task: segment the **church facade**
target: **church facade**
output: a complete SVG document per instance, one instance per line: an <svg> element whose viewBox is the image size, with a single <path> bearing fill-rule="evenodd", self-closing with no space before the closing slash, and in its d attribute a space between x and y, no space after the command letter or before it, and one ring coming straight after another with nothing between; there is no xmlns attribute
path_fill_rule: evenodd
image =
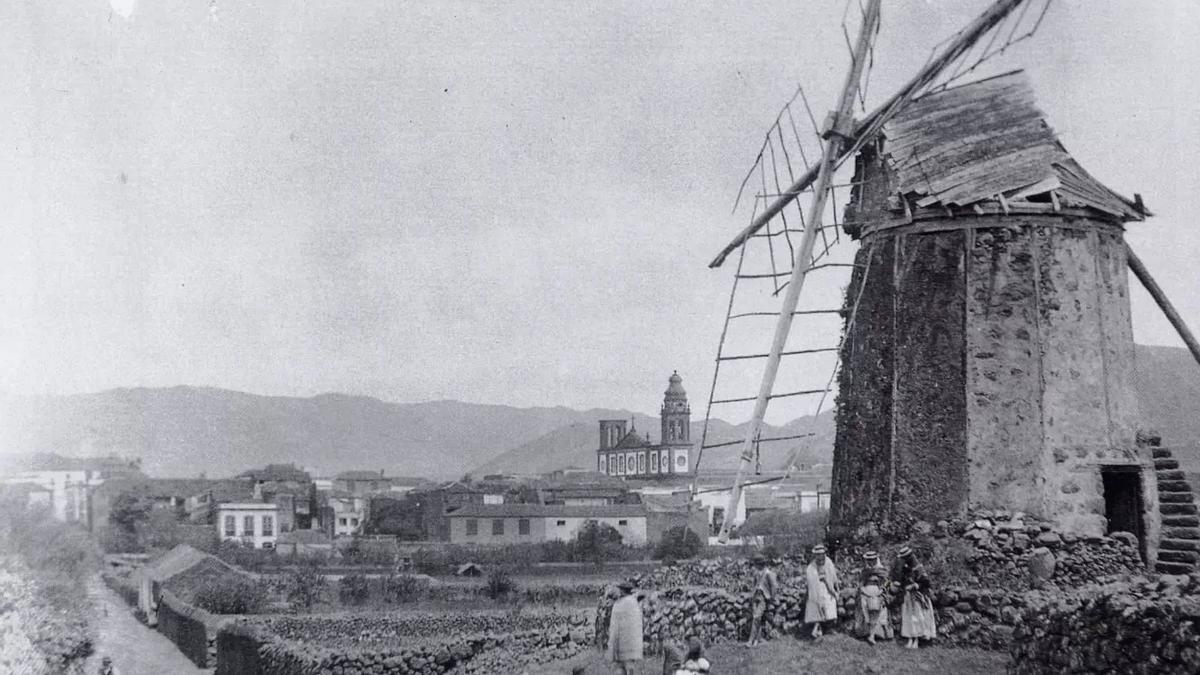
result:
<svg viewBox="0 0 1200 675"><path fill-rule="evenodd" d="M648 432L644 437L639 435L632 421L620 420L603 420L599 422L600 441L597 453L597 469L600 473L620 477L649 479L688 474L691 468L690 411L686 392L682 386L682 379L676 371L669 379L669 385L665 393L660 415L661 425L661 443L652 445Z"/></svg>

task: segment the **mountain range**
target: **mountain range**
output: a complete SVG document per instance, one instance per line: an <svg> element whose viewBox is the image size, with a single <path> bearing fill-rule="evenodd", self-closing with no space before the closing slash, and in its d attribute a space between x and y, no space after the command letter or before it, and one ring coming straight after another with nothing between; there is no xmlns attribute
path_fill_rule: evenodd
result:
<svg viewBox="0 0 1200 675"><path fill-rule="evenodd" d="M446 401L399 404L363 396L328 394L305 398L263 396L221 389L180 386L160 389L136 388L67 396L7 397L0 400L0 455L46 452L77 456L116 454L141 457L144 471L153 476L191 477L203 473L216 478L274 462L293 462L323 475L354 469L442 478L491 473L538 473L561 468L593 466L600 419L632 419L636 428L658 439L659 419L626 410L603 409L577 410L564 407L520 408ZM1180 459L1200 458L1200 369L1183 348L1138 346L1136 387L1145 425L1160 432L1168 446L1192 446ZM814 433L801 441L763 445L762 468L780 468L790 455L795 464L829 463L835 431L831 412L816 419L804 418L764 430L764 437ZM701 469L730 469L736 465L739 447L735 444L705 451ZM713 419L708 434L709 444L738 440L745 428ZM692 423L692 439L700 439L701 421Z"/></svg>

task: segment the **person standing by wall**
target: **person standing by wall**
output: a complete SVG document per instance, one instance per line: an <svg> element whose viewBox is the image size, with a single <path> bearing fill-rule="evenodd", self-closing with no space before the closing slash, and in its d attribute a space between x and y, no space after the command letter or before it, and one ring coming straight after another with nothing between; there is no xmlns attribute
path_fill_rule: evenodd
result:
<svg viewBox="0 0 1200 675"><path fill-rule="evenodd" d="M760 554L752 558L752 563L757 571L756 583L751 603L752 613L752 618L750 634L747 646L755 646L760 640L767 606L777 593L778 589L778 578L765 557Z"/></svg>
<svg viewBox="0 0 1200 675"><path fill-rule="evenodd" d="M644 659L643 642L643 626L641 609L634 591L634 585L626 580L617 585L622 595L614 604L612 608L608 636L608 658L616 664L621 675L629 675L632 671L632 663Z"/></svg>
<svg viewBox="0 0 1200 675"><path fill-rule="evenodd" d="M891 639L893 633L885 590L887 586L886 581L886 571L876 552L868 551L863 556L863 568L860 578L859 596L856 608L855 631L858 635L866 638L869 643L874 644L877 639Z"/></svg>
<svg viewBox="0 0 1200 675"><path fill-rule="evenodd" d="M812 550L812 559L806 567L806 577L807 597L805 613L805 622L814 624L812 634L813 639L821 637L823 633L823 623L837 620L838 610L838 577L836 568L832 560L827 557L825 545L817 545Z"/></svg>
<svg viewBox="0 0 1200 675"><path fill-rule="evenodd" d="M928 576L909 546L905 545L899 550L891 575L893 589L898 593L904 593L901 608L901 636L907 639L906 648L915 649L919 646L919 639L933 639L936 635L936 625L930 590L931 584Z"/></svg>

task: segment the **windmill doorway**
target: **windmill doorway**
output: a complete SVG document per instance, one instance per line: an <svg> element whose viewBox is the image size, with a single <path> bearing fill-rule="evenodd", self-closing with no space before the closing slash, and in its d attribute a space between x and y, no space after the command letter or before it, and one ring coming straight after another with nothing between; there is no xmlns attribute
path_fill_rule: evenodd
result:
<svg viewBox="0 0 1200 675"><path fill-rule="evenodd" d="M1101 467L1107 523L1107 533L1120 532L1129 532L1137 538L1139 551L1143 561L1147 560L1147 550L1143 517L1143 495L1141 483L1141 467L1137 465L1115 465Z"/></svg>

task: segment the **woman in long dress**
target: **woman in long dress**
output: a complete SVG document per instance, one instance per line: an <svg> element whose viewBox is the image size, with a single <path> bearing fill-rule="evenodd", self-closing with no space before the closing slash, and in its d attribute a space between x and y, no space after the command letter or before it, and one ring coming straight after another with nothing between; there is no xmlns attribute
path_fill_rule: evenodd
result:
<svg viewBox="0 0 1200 675"><path fill-rule="evenodd" d="M613 661L624 675L628 675L633 667L633 662L642 660L644 656L643 645L643 626L641 609L634 591L634 585L628 582L618 584L622 597L615 602L611 611L608 639L608 659Z"/></svg>
<svg viewBox="0 0 1200 675"><path fill-rule="evenodd" d="M860 578L859 596L856 609L855 624L855 632L873 645L877 639L891 639L894 634L887 605L887 599L883 589L887 589L886 578L886 571L876 552L868 551L863 556L864 565Z"/></svg>
<svg viewBox="0 0 1200 675"><path fill-rule="evenodd" d="M917 560L910 547L906 545L899 550L892 574L893 588L904 594L901 609L901 636L907 639L906 648L917 649L920 639L933 639L936 635L936 624L930 590L931 583L923 567Z"/></svg>
<svg viewBox="0 0 1200 675"><path fill-rule="evenodd" d="M825 545L818 545L812 549L813 556L806 568L806 578L807 596L805 614L805 622L814 624L812 635L813 639L821 637L823 622L837 620L838 574L833 562L827 557Z"/></svg>

